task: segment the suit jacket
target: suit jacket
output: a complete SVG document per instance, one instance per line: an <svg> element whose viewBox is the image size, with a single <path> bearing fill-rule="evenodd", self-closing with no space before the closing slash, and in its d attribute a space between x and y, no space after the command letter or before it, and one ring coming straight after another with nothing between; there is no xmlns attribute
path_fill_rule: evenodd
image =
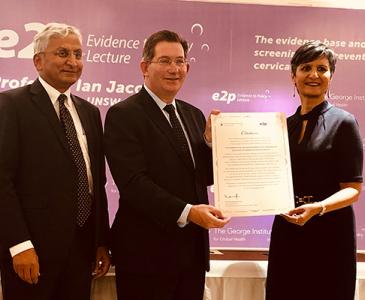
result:
<svg viewBox="0 0 365 300"><path fill-rule="evenodd" d="M16 89L0 93L0 245L6 253L10 247L27 240L31 240L41 261L58 260L66 255L76 230L77 194L77 171L72 159L63 130L57 115L47 93L37 79L33 84ZM102 145L102 128L100 116L98 109L86 101L72 95L73 100L85 132L87 139L93 179L93 197L94 237L95 245L105 245L108 228L108 217L106 196L104 187L106 179Z"/></svg>
<svg viewBox="0 0 365 300"><path fill-rule="evenodd" d="M212 171L211 150L204 141L205 117L199 109L181 100L176 100L177 109L187 131L195 160L195 169L184 160L177 147L171 126L161 110L143 87L140 92L117 104L109 109L105 122L105 148L107 160L115 182L120 192L119 208L112 226L112 253L114 261L126 272L163 272L199 263L202 268L209 269L209 252L208 231L192 223L182 228L178 227L177 221L187 203L196 204L208 204L207 188L212 182Z"/></svg>

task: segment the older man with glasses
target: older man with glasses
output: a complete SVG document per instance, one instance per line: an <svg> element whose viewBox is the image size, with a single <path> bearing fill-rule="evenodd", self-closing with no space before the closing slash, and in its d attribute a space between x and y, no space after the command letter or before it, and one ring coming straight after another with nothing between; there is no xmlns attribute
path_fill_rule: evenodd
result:
<svg viewBox="0 0 365 300"><path fill-rule="evenodd" d="M39 74L38 78L33 84L5 92L0 94L0 244L2 248L0 259L1 278L4 300L60 300L89 299L92 276L99 277L107 273L110 263L106 243L109 225L105 189L105 171L102 142L102 126L98 109L84 100L72 94L69 89L80 77L83 70L81 36L77 28L64 24L50 23L34 37L34 64Z"/></svg>

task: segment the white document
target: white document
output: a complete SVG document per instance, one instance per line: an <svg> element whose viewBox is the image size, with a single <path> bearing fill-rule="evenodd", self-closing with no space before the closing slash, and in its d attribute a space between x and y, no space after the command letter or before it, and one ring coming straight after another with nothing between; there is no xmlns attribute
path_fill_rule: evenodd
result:
<svg viewBox="0 0 365 300"><path fill-rule="evenodd" d="M212 115L212 136L215 206L228 216L248 216L269 215L285 213L294 208L294 199L286 118L284 113L274 113L258 112L256 113L221 113L217 115Z"/></svg>

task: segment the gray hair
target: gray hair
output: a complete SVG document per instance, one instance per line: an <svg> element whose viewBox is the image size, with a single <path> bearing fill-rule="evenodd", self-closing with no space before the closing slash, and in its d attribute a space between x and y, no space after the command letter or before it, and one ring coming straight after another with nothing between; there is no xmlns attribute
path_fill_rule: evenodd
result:
<svg viewBox="0 0 365 300"><path fill-rule="evenodd" d="M48 23L42 31L35 35L34 39L33 40L34 54L37 54L44 51L47 47L50 39L54 37L65 37L69 35L70 34L75 34L79 39L81 44L82 40L82 37L80 31L80 30L73 26L65 24L59 23Z"/></svg>

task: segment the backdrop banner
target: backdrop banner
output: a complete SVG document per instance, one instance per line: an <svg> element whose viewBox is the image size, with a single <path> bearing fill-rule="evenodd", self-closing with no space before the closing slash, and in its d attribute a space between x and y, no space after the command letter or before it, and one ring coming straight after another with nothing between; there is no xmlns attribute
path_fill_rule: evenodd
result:
<svg viewBox="0 0 365 300"><path fill-rule="evenodd" d="M65 22L79 27L83 33L84 71L82 77L72 88L73 92L99 107L103 118L110 106L137 92L141 87L143 80L139 65L145 39L153 32L164 29L168 29L179 32L189 43L188 59L191 66L188 77L178 97L197 106L208 116L211 109L216 108L224 112L284 112L287 116L292 115L299 104L298 96L293 97L293 86L291 82L289 62L296 49L307 40L320 40L334 49L338 55L338 63L330 89L330 102L354 114L358 120L363 137L365 128L365 90L363 81L365 77L365 33L363 26L365 11L345 9L206 3L165 0L143 0L65 1L48 0L11 1L1 0L2 15L0 19L0 92L31 83L37 76L32 61L32 37L49 22ZM266 248L269 244L272 216L259 217L235 217L225 228L210 230L211 247L219 248ZM354 205L356 212L358 249L365 249L365 206L363 194L359 202ZM108 171L107 188L111 221L118 206L118 191ZM211 202L213 198L213 186L209 190Z"/></svg>

